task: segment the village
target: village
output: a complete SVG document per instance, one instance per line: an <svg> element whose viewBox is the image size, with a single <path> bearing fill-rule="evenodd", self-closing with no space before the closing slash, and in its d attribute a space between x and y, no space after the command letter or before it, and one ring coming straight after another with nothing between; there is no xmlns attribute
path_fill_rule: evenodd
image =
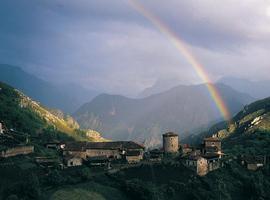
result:
<svg viewBox="0 0 270 200"><path fill-rule="evenodd" d="M217 137L212 137L204 138L200 146L192 147L186 144L180 144L179 136L175 133L169 132L162 135L163 139L162 147L157 149L147 149L142 145L132 141L89 142L71 142L51 141L44 144L47 149L51 149L59 153L61 160L53 157L39 156L35 156L35 162L40 166L44 168L49 168L57 166L61 169L74 168L84 165L91 167L98 167L103 169L106 171L112 171L117 169L133 167L142 164L161 163L164 158L172 158L180 162L188 168L193 170L198 176L204 176L210 172L219 169L232 159L222 152L222 145L221 140ZM25 142L14 142L12 135L17 133L13 129L5 130L2 123L0 123L0 144L4 144L8 148L0 149L0 160L16 156L33 154L35 150L34 146L27 144L27 138ZM237 160L249 170L254 171L265 166L267 161L266 156L253 156L241 155Z"/></svg>

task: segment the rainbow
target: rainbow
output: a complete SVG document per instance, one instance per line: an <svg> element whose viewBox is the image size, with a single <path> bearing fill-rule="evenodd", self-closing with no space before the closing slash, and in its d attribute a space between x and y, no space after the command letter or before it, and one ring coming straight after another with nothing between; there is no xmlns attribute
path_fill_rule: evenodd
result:
<svg viewBox="0 0 270 200"><path fill-rule="evenodd" d="M131 6L145 17L154 25L165 35L168 37L168 38L172 43L178 50L188 61L194 69L198 75L206 85L211 97L214 101L221 114L225 120L229 121L230 117L230 113L226 105L218 91L216 87L211 82L211 80L208 75L202 64L195 57L191 52L188 47L182 39L173 31L157 17L143 6L141 3L136 0L129 0L129 2Z"/></svg>

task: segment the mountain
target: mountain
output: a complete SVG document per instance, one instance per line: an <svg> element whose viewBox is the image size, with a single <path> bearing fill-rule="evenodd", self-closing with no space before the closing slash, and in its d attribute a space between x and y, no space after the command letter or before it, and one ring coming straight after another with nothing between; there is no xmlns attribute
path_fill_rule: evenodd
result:
<svg viewBox="0 0 270 200"><path fill-rule="evenodd" d="M82 106L73 116L83 128L90 128L102 132L106 138L117 140L135 140L139 142L143 142L147 146L153 146L160 144L161 134L167 131L175 131L182 137L193 132L201 130L202 127L206 127L210 124L222 118L214 103L210 97L205 85L194 85L192 86L179 86L165 92L141 99L132 99L120 96L104 94L97 97L90 102ZM220 92L222 97L225 101L231 113L236 113L245 105L253 100L250 96L240 93L225 85L217 83L216 87Z"/></svg>
<svg viewBox="0 0 270 200"><path fill-rule="evenodd" d="M270 96L270 89L269 91L270 80L266 81L252 81L245 79L236 78L232 77L225 77L221 79L217 82L225 84L237 90L250 95L251 96L257 99L262 99Z"/></svg>
<svg viewBox="0 0 270 200"><path fill-rule="evenodd" d="M28 73L24 71L20 68L15 66L0 64L0 81L8 84L20 90L32 98L40 102L44 105L51 108L58 108L62 110L67 113L72 113L80 107L83 104L89 101L98 94L98 92L85 89L77 85L70 84L66 85L55 85L38 78L33 75Z"/></svg>
<svg viewBox="0 0 270 200"><path fill-rule="evenodd" d="M55 139L70 140L78 140L95 141L104 140L99 133L91 130L80 130L78 124L72 117L63 115L61 117L48 110L37 102L33 100L19 91L5 84L0 82L0 122L5 126L7 130L12 130L21 135L28 135L32 138L38 139L39 141L44 143L47 140Z"/></svg>
<svg viewBox="0 0 270 200"><path fill-rule="evenodd" d="M215 125L209 130L198 135L193 137L189 137L189 141L191 141L195 144L202 140L205 137L216 136L222 139L224 144L223 146L231 151L235 154L252 154L256 153L258 155L270 155L270 147L269 149L270 141L270 98L266 98L255 102L248 105L236 115L232 119L229 123L222 122Z"/></svg>
<svg viewBox="0 0 270 200"><path fill-rule="evenodd" d="M172 79L158 79L155 83L155 84L148 88L147 88L141 92L138 96L139 98L143 98L148 97L152 95L161 93L173 88L179 85L179 79L174 78Z"/></svg>

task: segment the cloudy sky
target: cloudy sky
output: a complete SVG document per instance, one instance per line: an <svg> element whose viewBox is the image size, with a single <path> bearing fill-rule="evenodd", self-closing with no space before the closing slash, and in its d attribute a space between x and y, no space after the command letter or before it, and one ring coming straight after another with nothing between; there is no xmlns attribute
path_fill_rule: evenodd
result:
<svg viewBox="0 0 270 200"><path fill-rule="evenodd" d="M113 93L133 94L151 85L158 79L179 79L179 83L197 83L202 82L192 67L164 34L148 20L134 9L127 0L0 0L0 62L20 66L26 70L44 79L59 83L74 82L89 88L93 88ZM168 0L140 0L144 7L162 21L182 38L189 47L194 56L204 65L206 70L213 81L223 76L233 76L255 80L269 79L270 69L270 0L226 0L222 1L212 0Z"/></svg>

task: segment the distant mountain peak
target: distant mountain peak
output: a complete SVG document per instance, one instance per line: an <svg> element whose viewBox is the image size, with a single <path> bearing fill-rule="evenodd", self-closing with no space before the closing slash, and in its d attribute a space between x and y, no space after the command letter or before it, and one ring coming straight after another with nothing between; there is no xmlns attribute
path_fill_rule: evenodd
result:
<svg viewBox="0 0 270 200"><path fill-rule="evenodd" d="M91 128L103 132L105 137L114 140L135 140L140 142L145 141L149 145L157 145L161 140L161 135L167 130L172 130L179 133L182 138L188 133L197 131L201 128L209 127L207 125L222 119L221 115L209 93L205 84L187 86L179 85L163 92L139 99L128 98L123 96L103 94L96 97L90 102L85 104L73 115L83 128ZM232 113L236 113L247 104L254 100L248 95L241 93L222 83L215 84L218 89L222 97L228 106L228 108Z"/></svg>
<svg viewBox="0 0 270 200"><path fill-rule="evenodd" d="M70 83L66 85L56 85L41 79L31 74L16 66L9 65L5 64L0 64L0 81L8 84L20 90L33 99L40 102L44 105L48 107L61 109L63 111L71 114L76 110L84 103L89 101L99 93L95 91L89 90L83 88L78 85L74 85Z"/></svg>

